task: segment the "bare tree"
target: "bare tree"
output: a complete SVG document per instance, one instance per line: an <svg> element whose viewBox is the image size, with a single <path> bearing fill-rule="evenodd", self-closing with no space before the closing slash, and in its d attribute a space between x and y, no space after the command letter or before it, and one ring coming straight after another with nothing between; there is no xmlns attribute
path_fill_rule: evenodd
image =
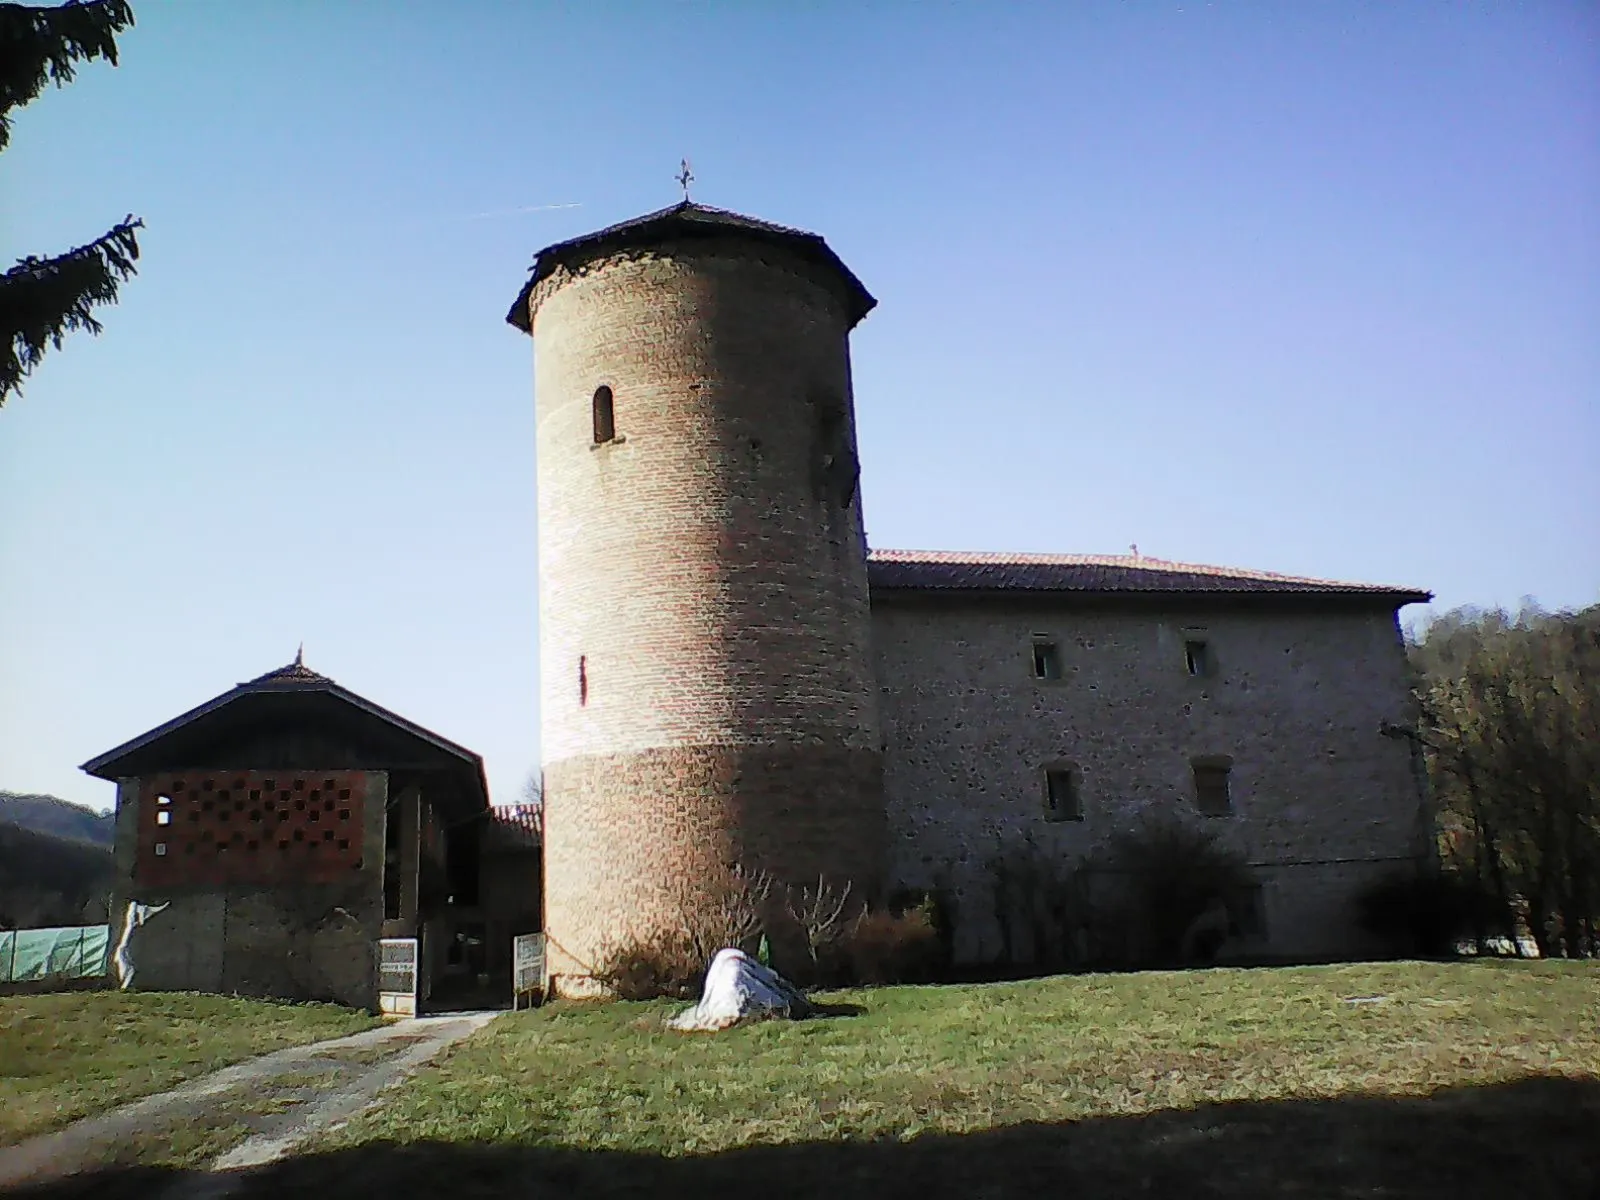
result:
<svg viewBox="0 0 1600 1200"><path fill-rule="evenodd" d="M542 808L543 796L543 788L542 771L535 767L529 774L525 780L519 793L519 803L537 808Z"/></svg>
<svg viewBox="0 0 1600 1200"><path fill-rule="evenodd" d="M1411 647L1422 721L1413 735L1424 746L1439 825L1441 857L1446 868L1492 896L1513 927L1520 920L1541 954L1588 958L1600 954L1600 605L1576 613L1546 614L1530 606L1515 614L1458 610L1435 621Z"/></svg>
<svg viewBox="0 0 1600 1200"><path fill-rule="evenodd" d="M766 871L749 872L735 867L728 879L701 889L686 885L681 887L678 902L679 915L696 958L704 965L722 948L750 949L765 927L765 916L776 884Z"/></svg>
<svg viewBox="0 0 1600 1200"><path fill-rule="evenodd" d="M834 890L820 874L815 887L788 888L786 909L789 915L801 930L813 968L819 967L822 959L844 934L846 925L843 919L849 903L851 885L847 882L842 890Z"/></svg>
<svg viewBox="0 0 1600 1200"><path fill-rule="evenodd" d="M686 997L698 996L710 960L719 950L729 947L749 950L765 928L765 918L776 884L766 871L749 872L737 868L722 880L698 885L680 882L673 897L677 918L676 927L610 939L599 951L592 969L597 980L623 999L646 999L662 995Z"/></svg>

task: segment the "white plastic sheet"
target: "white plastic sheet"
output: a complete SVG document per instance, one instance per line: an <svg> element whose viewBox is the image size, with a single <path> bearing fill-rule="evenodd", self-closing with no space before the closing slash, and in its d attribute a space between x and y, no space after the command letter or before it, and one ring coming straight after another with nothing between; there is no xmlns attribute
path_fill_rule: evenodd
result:
<svg viewBox="0 0 1600 1200"><path fill-rule="evenodd" d="M813 1007L794 985L737 949L727 948L716 953L709 968L699 1003L670 1020L669 1027L683 1031L715 1031L748 1021L777 1017L795 1019L811 1015Z"/></svg>

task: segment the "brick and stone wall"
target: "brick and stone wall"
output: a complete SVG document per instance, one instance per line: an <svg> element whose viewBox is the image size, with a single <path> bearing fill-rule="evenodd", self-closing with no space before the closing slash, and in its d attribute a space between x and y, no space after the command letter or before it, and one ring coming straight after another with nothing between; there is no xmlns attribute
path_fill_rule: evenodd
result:
<svg viewBox="0 0 1600 1200"><path fill-rule="evenodd" d="M134 934L135 986L142 990L189 990L296 999L323 999L371 1009L376 1003L375 947L382 928L386 773L356 771L222 771L201 769L119 781L116 836L117 894L112 918L113 938L119 938L127 900L167 907Z"/></svg>
<svg viewBox="0 0 1600 1200"><path fill-rule="evenodd" d="M823 872L875 890L882 859L881 765L859 495L854 485L855 440L845 302L826 281L771 247L758 249L732 237L607 256L542 282L532 296L538 443L541 697L546 801L546 917L553 973L582 975L606 942L676 921L654 898L666 882L740 865L802 879ZM594 445L593 396L602 385L612 390L616 439Z"/></svg>
<svg viewBox="0 0 1600 1200"><path fill-rule="evenodd" d="M992 957L1000 948L984 864L1002 836L1030 833L1045 849L1076 861L1147 810L1187 815L1244 851L1263 883L1265 937L1230 948L1241 955L1290 958L1341 957L1373 950L1353 924L1352 898L1369 880L1428 854L1427 826L1408 745L1378 734L1381 721L1409 723L1410 705L1402 646L1394 612L1380 607L1234 606L1139 601L1113 606L901 594L874 595L873 622L884 727L891 880L904 887L950 887L962 912L956 950L967 961ZM1198 816L1190 764L1205 756L1229 760L1232 812L1225 817ZM1078 774L1083 820L1053 822L1045 817L1045 767L1069 764ZM1033 645L1037 635L1057 648L1060 680L1034 679ZM1211 675L1191 676L1184 652L1189 640L1203 640L1212 656Z"/></svg>

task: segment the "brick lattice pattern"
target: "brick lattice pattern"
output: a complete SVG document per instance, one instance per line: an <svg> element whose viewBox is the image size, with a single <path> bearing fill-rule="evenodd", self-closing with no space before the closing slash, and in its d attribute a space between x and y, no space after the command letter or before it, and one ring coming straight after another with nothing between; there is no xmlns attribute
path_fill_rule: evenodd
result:
<svg viewBox="0 0 1600 1200"><path fill-rule="evenodd" d="M200 770L167 773L142 780L135 879L142 886L261 884L300 882L338 882L361 868L365 773L357 771L277 772Z"/></svg>

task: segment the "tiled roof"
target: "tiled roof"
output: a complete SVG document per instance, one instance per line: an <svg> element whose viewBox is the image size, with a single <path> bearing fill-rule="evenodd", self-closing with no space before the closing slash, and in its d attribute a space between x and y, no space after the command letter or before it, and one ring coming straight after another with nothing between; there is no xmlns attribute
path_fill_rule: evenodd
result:
<svg viewBox="0 0 1600 1200"><path fill-rule="evenodd" d="M1268 594L1368 596L1398 605L1430 600L1432 594L1416 589L1293 576L1270 572L1174 562L1145 556L1111 555L1018 554L983 552L872 550L867 563L872 590L1071 592L1075 593Z"/></svg>
<svg viewBox="0 0 1600 1200"><path fill-rule="evenodd" d="M643 246L669 241L721 236L732 233L783 246L800 258L823 267L841 282L850 305L851 327L877 304L865 287L819 235L705 205L687 201L549 246L538 252L528 278L507 316L507 322L527 333L532 331L529 301L535 287L562 266L574 267L599 254L626 247Z"/></svg>
<svg viewBox="0 0 1600 1200"><path fill-rule="evenodd" d="M662 209L620 222L548 248L554 250L577 244L609 239L669 218L682 222L713 227L732 227L752 231L785 235L821 241L819 236L805 231L751 217L728 210L689 201L685 201Z"/></svg>
<svg viewBox="0 0 1600 1200"><path fill-rule="evenodd" d="M275 669L253 679L239 684L239 688L250 688L262 685L302 685L315 687L334 684L330 678L312 670L304 665L301 657L297 655L296 660L288 665Z"/></svg>
<svg viewBox="0 0 1600 1200"><path fill-rule="evenodd" d="M488 821L484 835L485 848L506 849L532 849L540 846L541 830L541 805L524 803L491 806L488 812Z"/></svg>
<svg viewBox="0 0 1600 1200"><path fill-rule="evenodd" d="M100 778L115 778L111 773L120 761L198 721L242 702L249 704L288 693L303 698L321 693L363 712L461 762L470 770L480 802L487 806L487 791L481 756L346 689L330 678L305 666L301 652L291 663L239 684L224 693L83 764L81 769Z"/></svg>

